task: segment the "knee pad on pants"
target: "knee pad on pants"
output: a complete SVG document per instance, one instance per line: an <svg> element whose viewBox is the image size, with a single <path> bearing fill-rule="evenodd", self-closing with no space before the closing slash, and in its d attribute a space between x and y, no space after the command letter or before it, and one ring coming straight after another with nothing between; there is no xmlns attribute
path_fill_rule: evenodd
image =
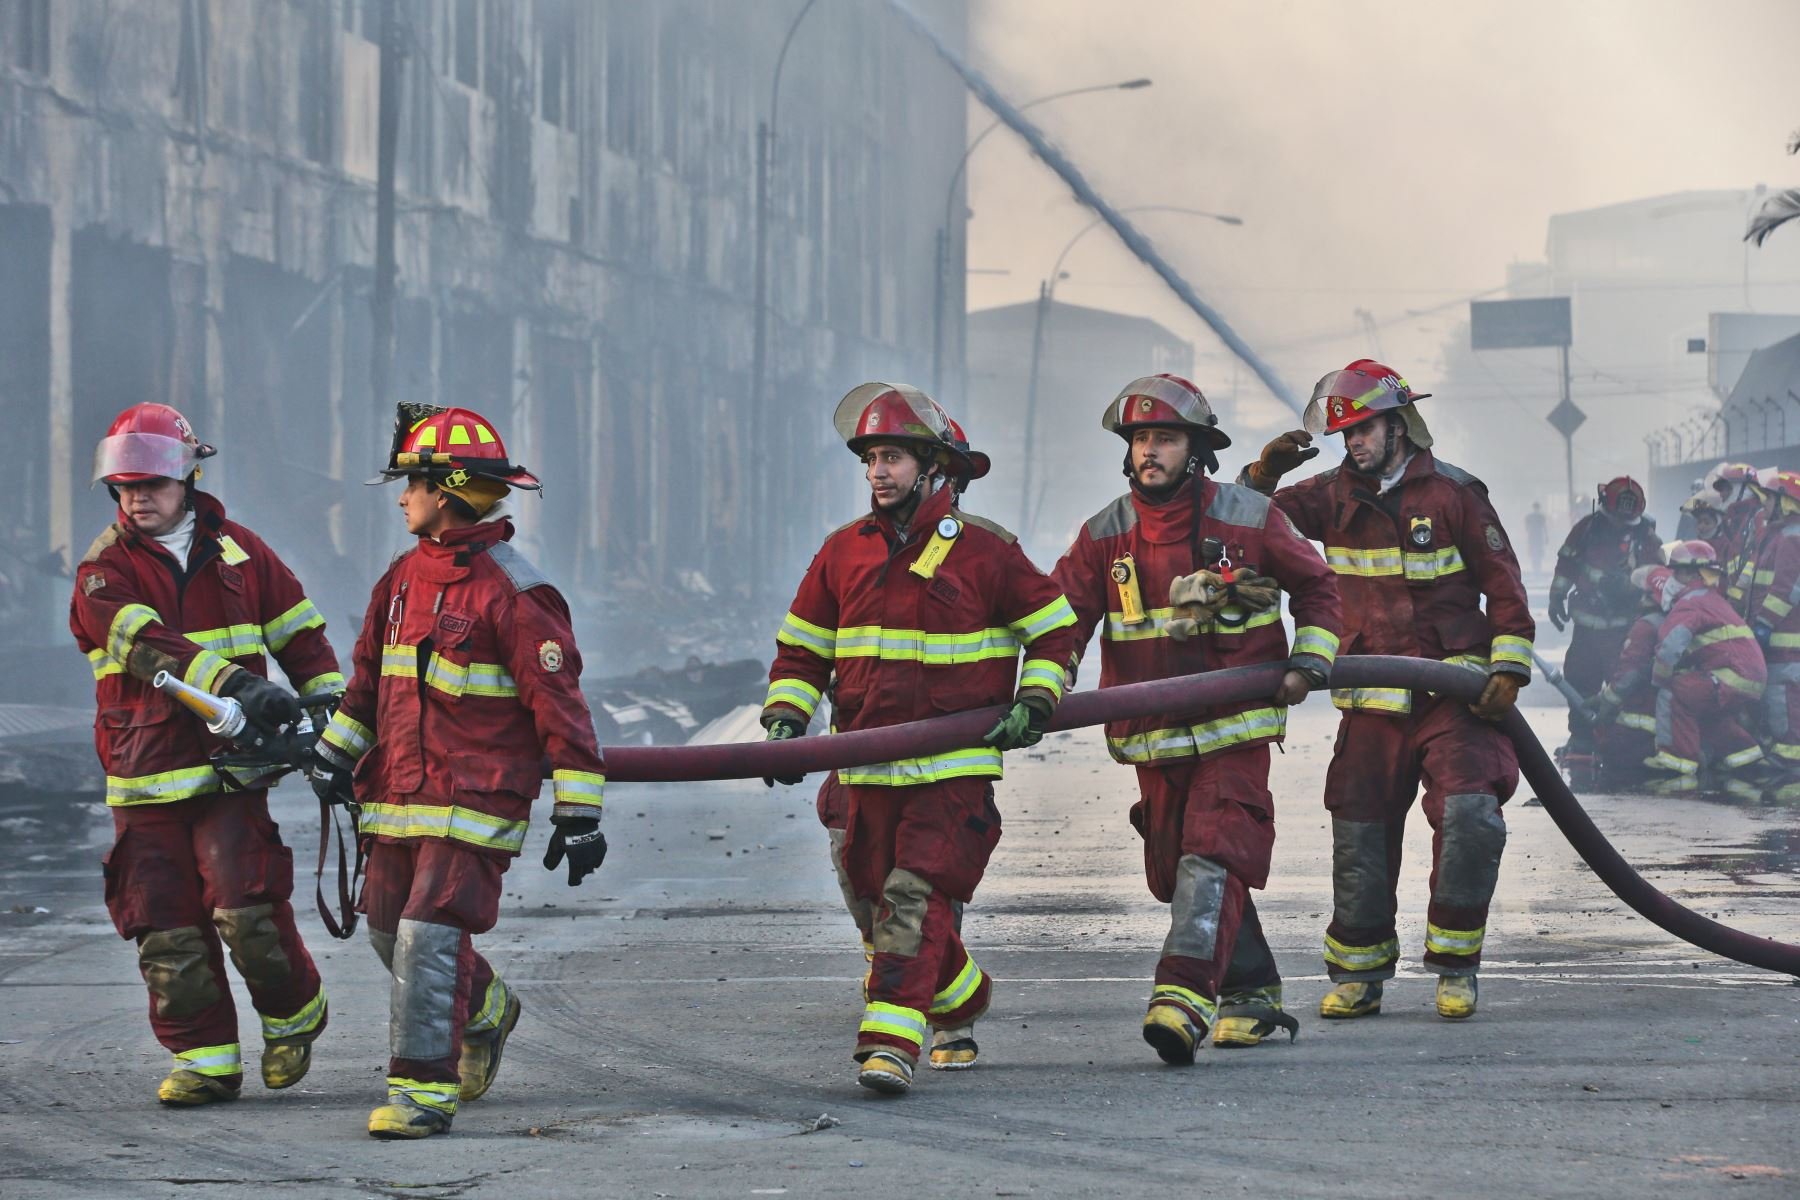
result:
<svg viewBox="0 0 1800 1200"><path fill-rule="evenodd" d="M1387 824L1379 821L1356 821L1332 818L1334 918L1339 927L1346 929L1382 928L1392 919L1387 854Z"/></svg>
<svg viewBox="0 0 1800 1200"><path fill-rule="evenodd" d="M1444 802L1436 889L1433 898L1440 905L1457 908L1486 908L1496 888L1501 857L1507 834L1496 797L1485 794L1446 795Z"/></svg>
<svg viewBox="0 0 1800 1200"><path fill-rule="evenodd" d="M219 1001L221 993L210 964L210 949L200 927L189 926L146 934L137 939L140 968L149 991L155 997L158 1017L177 1019L193 1016Z"/></svg>
<svg viewBox="0 0 1800 1200"><path fill-rule="evenodd" d="M393 971L395 955L396 934L371 928L368 931L370 945L388 970Z"/></svg>
<svg viewBox="0 0 1800 1200"><path fill-rule="evenodd" d="M1161 952L1162 957L1177 956L1210 961L1215 955L1228 873L1223 866L1209 859L1194 855L1184 855L1177 864L1175 888L1171 902L1171 926Z"/></svg>
<svg viewBox="0 0 1800 1200"><path fill-rule="evenodd" d="M275 987L288 979L292 968L281 945L272 904L265 903L238 909L215 909L213 915L213 922L230 953L231 961L248 984L260 987Z"/></svg>
<svg viewBox="0 0 1800 1200"><path fill-rule="evenodd" d="M393 1058L432 1060L447 1057L451 1051L458 962L464 931L457 927L402 918L394 936L393 967L394 982L390 1004L390 1048Z"/></svg>
<svg viewBox="0 0 1800 1200"><path fill-rule="evenodd" d="M888 875L883 886L883 910L873 928L873 943L877 954L894 954L903 957L917 956L922 942L922 931L933 889L931 884L912 872L896 867Z"/></svg>

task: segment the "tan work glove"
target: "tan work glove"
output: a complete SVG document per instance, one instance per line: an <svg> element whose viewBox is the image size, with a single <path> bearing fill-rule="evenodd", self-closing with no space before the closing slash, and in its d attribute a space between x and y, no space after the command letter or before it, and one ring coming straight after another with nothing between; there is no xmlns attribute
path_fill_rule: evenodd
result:
<svg viewBox="0 0 1800 1200"><path fill-rule="evenodd" d="M1273 490L1283 475L1320 453L1320 449L1311 445L1313 435L1303 430L1294 430L1281 435L1264 446L1260 459L1246 470L1251 486L1261 491Z"/></svg>
<svg viewBox="0 0 1800 1200"><path fill-rule="evenodd" d="M1487 684L1477 702L1470 706L1470 711L1479 718L1491 722L1501 721L1515 705L1519 691L1525 681L1521 676L1511 672L1497 671L1488 676Z"/></svg>
<svg viewBox="0 0 1800 1200"><path fill-rule="evenodd" d="M1216 620L1221 609L1233 605L1253 611L1265 611L1279 602L1279 587L1274 578L1252 574L1247 568L1236 568L1228 577L1219 572L1204 570L1173 580L1170 590L1170 604L1176 613L1164 629L1176 641L1184 641L1198 633L1201 626Z"/></svg>

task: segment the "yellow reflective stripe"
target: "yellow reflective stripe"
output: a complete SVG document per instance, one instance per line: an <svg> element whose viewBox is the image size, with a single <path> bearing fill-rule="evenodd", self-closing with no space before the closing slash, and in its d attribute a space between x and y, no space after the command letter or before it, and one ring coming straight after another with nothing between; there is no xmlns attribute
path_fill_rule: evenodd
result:
<svg viewBox="0 0 1800 1200"><path fill-rule="evenodd" d="M1176 1001L1193 1011L1205 1025L1211 1026L1215 1018L1217 1009L1215 1001L1193 990L1170 984L1158 984L1153 987L1150 1003L1153 1005L1160 999Z"/></svg>
<svg viewBox="0 0 1800 1200"><path fill-rule="evenodd" d="M358 830L365 834L403 838L439 837L475 845L515 852L523 846L528 822L507 820L459 806L396 805L383 803L363 804Z"/></svg>
<svg viewBox="0 0 1800 1200"><path fill-rule="evenodd" d="M1754 635L1747 625L1736 624L1719 626L1695 636L1692 645L1699 647L1740 639L1752 639Z"/></svg>
<svg viewBox="0 0 1800 1200"><path fill-rule="evenodd" d="M1655 718L1652 714L1627 712L1621 712L1616 718L1614 723L1621 727L1654 733L1656 726Z"/></svg>
<svg viewBox="0 0 1800 1200"><path fill-rule="evenodd" d="M1369 711L1401 715L1411 713L1411 691L1404 689L1359 687L1355 688L1331 688L1331 697L1333 705L1341 710L1358 711Z"/></svg>
<svg viewBox="0 0 1800 1200"><path fill-rule="evenodd" d="M865 786L907 786L936 782L953 778L976 776L1000 777L1002 773L1002 756L1000 751L987 747L977 747L948 753L839 770L838 777L842 784Z"/></svg>
<svg viewBox="0 0 1800 1200"><path fill-rule="evenodd" d="M1521 665L1529 670L1532 664L1532 656L1533 643L1528 639L1513 635L1494 635L1490 648L1491 662L1496 663L1511 663Z"/></svg>
<svg viewBox="0 0 1800 1200"><path fill-rule="evenodd" d="M799 710L809 719L814 713L821 696L821 690L803 680L795 678L780 678L771 682L765 700L764 708L776 704L784 704Z"/></svg>
<svg viewBox="0 0 1800 1200"><path fill-rule="evenodd" d="M417 678L417 646L404 644L388 644L383 646L380 670L382 676L406 678Z"/></svg>
<svg viewBox="0 0 1800 1200"><path fill-rule="evenodd" d="M468 664L466 668L456 666L434 654L431 670L434 674L441 664L462 680L461 694L499 698L516 697L519 693L516 682L501 664L474 662ZM427 683L433 686L432 679L428 674Z"/></svg>
<svg viewBox="0 0 1800 1200"><path fill-rule="evenodd" d="M447 1114L455 1114L458 1102L459 1084L454 1082L448 1083L423 1082L403 1077L389 1076L387 1080L390 1099L402 1099L418 1106Z"/></svg>
<svg viewBox="0 0 1800 1200"><path fill-rule="evenodd" d="M958 633L932 633L911 629L888 629L878 626L840 628L836 633L836 654L837 658L858 657L876 657L884 661L917 661L932 665L947 665L1013 657L1018 653L1019 643L1007 629L994 628Z"/></svg>
<svg viewBox="0 0 1800 1200"><path fill-rule="evenodd" d="M1761 606L1777 618L1784 618L1792 612L1793 606L1790 602L1781 599L1775 595L1771 594L1764 597Z"/></svg>
<svg viewBox="0 0 1800 1200"><path fill-rule="evenodd" d="M858 1032L883 1034L900 1038L922 1048L927 1026L924 1014L916 1009L880 1002L871 1001L867 1005Z"/></svg>
<svg viewBox="0 0 1800 1200"><path fill-rule="evenodd" d="M193 686L210 692L220 676L230 664L222 657L208 650L202 649L192 659L183 674L183 681Z"/></svg>
<svg viewBox="0 0 1800 1200"><path fill-rule="evenodd" d="M1457 548L1453 546L1432 551L1404 553L1404 573L1409 580L1435 579L1466 570L1465 563Z"/></svg>
<svg viewBox="0 0 1800 1200"><path fill-rule="evenodd" d="M465 1025L465 1033L481 1033L497 1028L505 1010L506 988L498 975L493 975L485 991L482 1007Z"/></svg>
<svg viewBox="0 0 1800 1200"><path fill-rule="evenodd" d="M455 699L467 695L498 698L510 698L519 695L516 682L501 664L474 662L460 666L434 651L426 664L424 684ZM418 646L390 643L383 647L380 674L387 677L418 678Z"/></svg>
<svg viewBox="0 0 1800 1200"><path fill-rule="evenodd" d="M1733 669L1725 667L1714 668L1710 673L1715 680L1722 685L1752 698L1760 697L1766 688L1764 682L1748 679Z"/></svg>
<svg viewBox="0 0 1800 1200"><path fill-rule="evenodd" d="M1323 659L1329 665L1333 663L1340 644L1339 637L1320 627L1310 626L1299 626L1296 630L1296 634L1291 653L1295 655L1314 655Z"/></svg>
<svg viewBox="0 0 1800 1200"><path fill-rule="evenodd" d="M88 652L87 656L95 679L99 680L111 675L123 674L125 669L121 664L116 661L103 649L96 649Z"/></svg>
<svg viewBox="0 0 1800 1200"><path fill-rule="evenodd" d="M1109 749L1116 762L1136 764L1207 754L1256 740L1284 736L1286 720L1286 708L1267 707L1253 709L1199 724L1153 730L1107 739Z"/></svg>
<svg viewBox="0 0 1800 1200"><path fill-rule="evenodd" d="M263 637L272 652L279 652L297 635L305 629L325 626L325 619L310 599L303 597L301 601L282 614L262 625Z"/></svg>
<svg viewBox="0 0 1800 1200"><path fill-rule="evenodd" d="M1654 769L1671 770L1683 775L1696 775L1700 766L1697 761L1683 758L1663 749L1659 749L1655 754L1645 760L1645 765Z"/></svg>
<svg viewBox="0 0 1800 1200"><path fill-rule="evenodd" d="M1753 745L1727 755L1721 761L1721 765L1726 769L1735 769L1763 759L1763 751L1761 745Z"/></svg>
<svg viewBox="0 0 1800 1200"><path fill-rule="evenodd" d="M222 785L216 772L210 764L133 777L106 776L106 805L114 807L170 802L220 791Z"/></svg>
<svg viewBox="0 0 1800 1200"><path fill-rule="evenodd" d="M1405 568L1400 549L1396 547L1377 549L1358 549L1328 545L1325 549L1325 561L1335 573L1363 577L1377 577L1403 574Z"/></svg>
<svg viewBox="0 0 1800 1200"><path fill-rule="evenodd" d="M187 632L182 635L193 643L227 658L240 657L264 653L264 644L261 625L240 624L219 628Z"/></svg>
<svg viewBox="0 0 1800 1200"><path fill-rule="evenodd" d="M1356 946L1343 943L1327 934L1324 940L1325 951L1324 956L1327 962L1350 971L1362 971L1382 968L1396 961L1398 957L1398 939L1389 939L1373 945Z"/></svg>
<svg viewBox="0 0 1800 1200"><path fill-rule="evenodd" d="M1059 699L1063 694L1065 673L1063 667L1051 660L1037 659L1027 659L1023 665L1018 685L1020 688L1035 687L1046 689Z"/></svg>
<svg viewBox="0 0 1800 1200"><path fill-rule="evenodd" d="M261 1014L263 1037L269 1041L302 1035L314 1031L325 1017L327 1000L322 987L320 992L297 1012L287 1018L278 1018Z"/></svg>
<svg viewBox="0 0 1800 1200"><path fill-rule="evenodd" d="M952 1011L966 1003L975 994L983 979L983 973L971 958L967 958L962 969L948 986L934 995L930 1011L932 1015L941 1015Z"/></svg>
<svg viewBox="0 0 1800 1200"><path fill-rule="evenodd" d="M185 1070L207 1077L222 1077L241 1073L241 1052L239 1043L229 1043L179 1051L174 1054L174 1069Z"/></svg>
<svg viewBox="0 0 1800 1200"><path fill-rule="evenodd" d="M603 804L605 779L603 774L573 770L557 769L552 772L553 802L561 804L578 804L598 807Z"/></svg>
<svg viewBox="0 0 1800 1200"><path fill-rule="evenodd" d="M1029 645L1045 633L1076 624L1076 615L1066 597L1059 594L1053 602L1022 618L1008 623L1008 628L1013 636L1022 644Z"/></svg>
<svg viewBox="0 0 1800 1200"><path fill-rule="evenodd" d="M343 692L347 685L344 677L339 671L329 671L304 681L299 690L300 695L305 695L326 692Z"/></svg>
<svg viewBox="0 0 1800 1200"><path fill-rule="evenodd" d="M1168 636L1166 626L1176 616L1174 608L1159 608L1146 611L1144 620L1134 624L1126 624L1122 612L1108 612L1102 633L1103 639L1111 641L1140 641ZM1281 617L1277 607L1250 614L1247 619L1237 624L1225 624L1215 619L1200 625L1200 632L1218 635L1233 635L1279 623ZM1227 611L1242 612L1241 608Z"/></svg>
<svg viewBox="0 0 1800 1200"><path fill-rule="evenodd" d="M807 622L789 612L785 616L776 636L778 642L804 648L828 660L834 659L836 653L835 646L837 635L834 631Z"/></svg>
<svg viewBox="0 0 1800 1200"><path fill-rule="evenodd" d="M161 619L156 611L144 605L133 603L124 605L118 610L109 626L106 647L107 653L121 664L127 660L137 635L150 623Z"/></svg>
<svg viewBox="0 0 1800 1200"><path fill-rule="evenodd" d="M320 739L345 755L354 762L370 749L374 741L374 733L370 728L347 716L343 711L339 710L333 714Z"/></svg>
<svg viewBox="0 0 1800 1200"><path fill-rule="evenodd" d="M1455 955L1474 955L1482 949L1485 928L1470 930L1451 930L1442 928L1428 922L1425 948L1427 952Z"/></svg>
<svg viewBox="0 0 1800 1200"><path fill-rule="evenodd" d="M1800 633L1791 633L1777 632L1772 634L1770 641L1771 648L1776 647L1790 649L1800 648Z"/></svg>

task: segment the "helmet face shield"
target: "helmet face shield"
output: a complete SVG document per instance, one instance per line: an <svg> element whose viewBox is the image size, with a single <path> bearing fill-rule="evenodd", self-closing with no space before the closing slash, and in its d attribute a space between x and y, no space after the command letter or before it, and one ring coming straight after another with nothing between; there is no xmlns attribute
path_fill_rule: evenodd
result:
<svg viewBox="0 0 1800 1200"><path fill-rule="evenodd" d="M155 477L184 480L195 470L200 458L195 446L175 437L151 433L132 432L111 435L102 439L96 447L92 482L129 483Z"/></svg>
<svg viewBox="0 0 1800 1200"><path fill-rule="evenodd" d="M1220 450L1231 445L1230 438L1219 429L1217 417L1199 389L1183 380L1165 375L1155 375L1133 380L1108 405L1102 417L1102 428L1130 441L1136 429L1160 427L1178 429L1203 436L1206 444Z"/></svg>
<svg viewBox="0 0 1800 1200"><path fill-rule="evenodd" d="M1352 368L1329 372L1317 382L1303 417L1303 428L1314 435L1337 433L1362 422L1379 412L1399 409L1429 395L1412 392L1406 380L1391 372L1379 375Z"/></svg>

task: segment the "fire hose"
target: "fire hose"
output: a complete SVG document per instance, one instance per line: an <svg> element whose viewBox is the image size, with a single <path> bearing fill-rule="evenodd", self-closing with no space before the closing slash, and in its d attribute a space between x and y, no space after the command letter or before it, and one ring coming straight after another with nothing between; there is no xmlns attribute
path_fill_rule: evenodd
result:
<svg viewBox="0 0 1800 1200"><path fill-rule="evenodd" d="M609 782L666 782L745 778L819 771L942 753L974 745L1005 711L1003 705L876 729L780 741L688 747L609 747L604 751ZM1522 716L1515 708L1499 726L1516 747L1522 773L1561 832L1603 883L1633 910L1672 935L1717 955L1752 966L1800 977L1800 947L1731 928L1684 907L1646 881L1620 854L1593 823ZM1054 731L1164 713L1183 712L1274 696L1286 667L1273 662L1067 695L1049 725ZM1471 703L1481 694L1485 677L1463 667L1423 659L1383 656L1350 656L1338 659L1330 680L1335 687L1381 687L1440 693Z"/></svg>

